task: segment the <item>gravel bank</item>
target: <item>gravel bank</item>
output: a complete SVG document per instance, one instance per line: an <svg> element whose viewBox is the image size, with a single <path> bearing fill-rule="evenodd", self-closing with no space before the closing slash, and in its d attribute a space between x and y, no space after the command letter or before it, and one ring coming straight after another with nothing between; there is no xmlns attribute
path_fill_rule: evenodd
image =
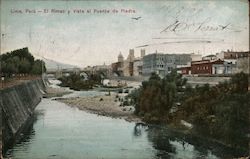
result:
<svg viewBox="0 0 250 159"><path fill-rule="evenodd" d="M80 108L78 109L82 110L100 115L107 116L115 118L122 118L128 121L141 122L141 120L133 114L134 108L131 106L120 107L120 103L116 98L116 97L115 93L111 93L111 95L107 96L107 95L91 97L87 97L67 98L61 98L55 99L66 104L70 106Z"/></svg>
<svg viewBox="0 0 250 159"><path fill-rule="evenodd" d="M71 93L71 91L67 90L69 89L59 87L59 88L46 87L46 94L43 95L44 99L45 98L60 97L67 94Z"/></svg>

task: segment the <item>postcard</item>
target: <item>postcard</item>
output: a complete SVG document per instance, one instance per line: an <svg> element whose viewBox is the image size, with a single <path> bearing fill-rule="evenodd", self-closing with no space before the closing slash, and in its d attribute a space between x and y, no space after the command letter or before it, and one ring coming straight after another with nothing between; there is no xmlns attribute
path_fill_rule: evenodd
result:
<svg viewBox="0 0 250 159"><path fill-rule="evenodd" d="M1 0L1 43L0 65L1 144L2 158L25 159L161 159L175 158L181 159L208 158L218 159L231 158L250 158L250 139L250 81L249 74L250 70L249 35L249 0L155 0L126 1L122 0L54 0Z"/></svg>

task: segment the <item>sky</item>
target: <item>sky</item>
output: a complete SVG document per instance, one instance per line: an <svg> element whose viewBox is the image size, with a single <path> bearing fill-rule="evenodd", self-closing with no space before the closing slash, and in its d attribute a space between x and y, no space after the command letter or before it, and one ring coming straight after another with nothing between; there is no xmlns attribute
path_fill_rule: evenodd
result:
<svg viewBox="0 0 250 159"><path fill-rule="evenodd" d="M44 58L53 60L82 67L105 64L110 64L117 61L117 56L121 52L126 59L130 49L135 49L135 56L140 56L140 50L145 49L147 54L156 52L169 53L199 53L203 55L214 54L228 49L238 51L249 51L249 9L247 0L208 0L204 1L194 0L190 0L142 1L83 1L59 0L53 1L48 0L44 1L26 0L17 1L13 0L1 0L1 53L25 47L29 48L30 52L38 58Z"/></svg>

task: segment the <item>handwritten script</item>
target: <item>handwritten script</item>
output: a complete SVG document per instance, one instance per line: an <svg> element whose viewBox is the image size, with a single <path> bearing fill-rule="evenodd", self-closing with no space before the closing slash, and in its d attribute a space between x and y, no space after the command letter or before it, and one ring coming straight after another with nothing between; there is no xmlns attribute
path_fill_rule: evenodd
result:
<svg viewBox="0 0 250 159"><path fill-rule="evenodd" d="M208 31L217 31L232 30L231 26L230 26L231 24L229 23L225 25L210 25L209 23L211 20L211 18L208 18L201 22L191 23L183 22L177 19L176 20L176 21L170 24L165 28L161 31L161 33L168 32L188 31L198 32L199 31L203 31L201 32Z"/></svg>
<svg viewBox="0 0 250 159"><path fill-rule="evenodd" d="M171 32L175 33L200 32L229 32L239 32L243 31L239 28L235 28L235 27L229 20L228 22L219 24L214 21L217 21L212 18L214 17L210 17L204 14L203 15L204 10L203 8L199 8L182 6L178 6L165 5L159 9L167 14L164 16L168 19L166 27L159 32L162 33L167 33Z"/></svg>

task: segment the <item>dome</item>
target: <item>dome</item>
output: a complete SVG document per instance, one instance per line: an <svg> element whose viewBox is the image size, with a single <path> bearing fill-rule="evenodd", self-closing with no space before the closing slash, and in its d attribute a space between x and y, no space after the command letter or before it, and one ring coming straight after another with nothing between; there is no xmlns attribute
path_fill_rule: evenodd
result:
<svg viewBox="0 0 250 159"><path fill-rule="evenodd" d="M121 51L118 56L118 58L123 58L123 54L122 56Z"/></svg>
<svg viewBox="0 0 250 159"><path fill-rule="evenodd" d="M121 51L120 54L118 56L118 62L123 62L123 58L124 60L122 53L121 55Z"/></svg>

